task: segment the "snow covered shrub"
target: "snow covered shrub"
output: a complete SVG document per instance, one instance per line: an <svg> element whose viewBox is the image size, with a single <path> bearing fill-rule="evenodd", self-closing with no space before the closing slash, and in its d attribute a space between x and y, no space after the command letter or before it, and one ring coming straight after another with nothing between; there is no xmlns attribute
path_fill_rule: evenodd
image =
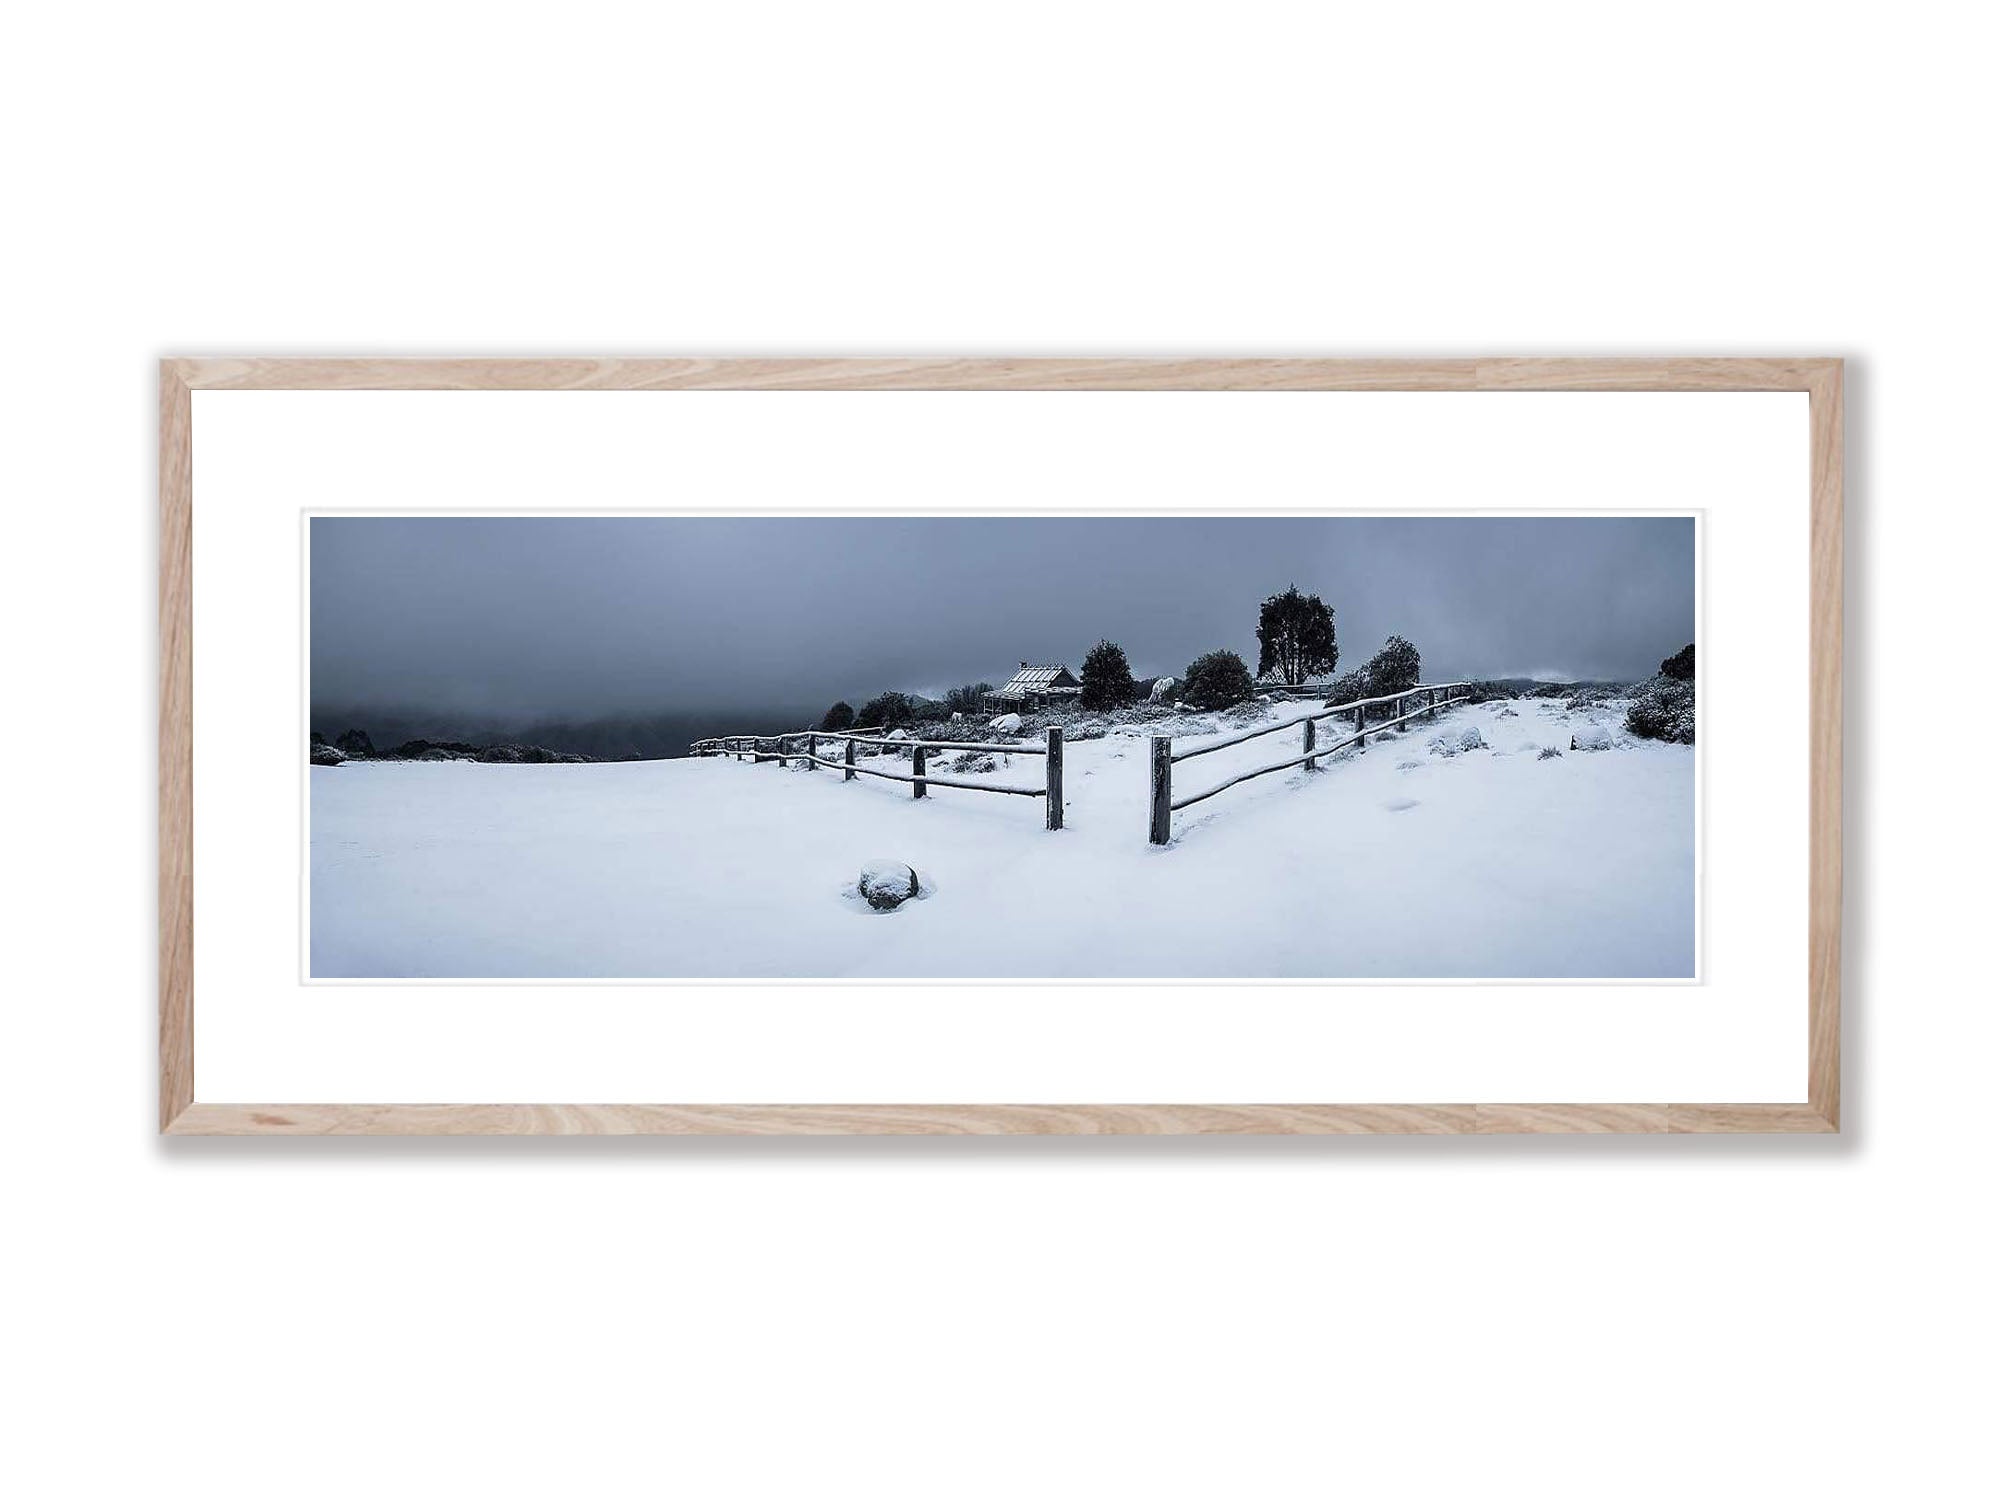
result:
<svg viewBox="0 0 2000 1500"><path fill-rule="evenodd" d="M1566 700L1564 706L1565 710L1573 712L1603 706L1626 696L1626 690L1622 686L1611 684L1584 684L1578 686Z"/></svg>
<svg viewBox="0 0 2000 1500"><path fill-rule="evenodd" d="M1328 686L1326 701L1331 704L1347 703L1369 696L1366 685L1366 668L1361 668L1348 672L1333 680Z"/></svg>
<svg viewBox="0 0 2000 1500"><path fill-rule="evenodd" d="M335 739L335 746L347 757L370 757L377 754L368 734L364 730L350 728Z"/></svg>
<svg viewBox="0 0 2000 1500"><path fill-rule="evenodd" d="M1421 655L1413 644L1399 635L1392 635L1362 670L1369 696L1383 696L1413 688L1421 679Z"/></svg>
<svg viewBox="0 0 2000 1500"><path fill-rule="evenodd" d="M1626 729L1636 737L1692 745L1695 741L1696 688L1693 682L1662 675L1651 679L1637 690L1626 716Z"/></svg>
<svg viewBox="0 0 2000 1500"><path fill-rule="evenodd" d="M1469 726L1459 732L1447 731L1430 739L1426 747L1431 754L1446 758L1487 747L1487 743L1477 726Z"/></svg>
<svg viewBox="0 0 2000 1500"><path fill-rule="evenodd" d="M342 751L315 736L315 743L310 744L309 751L310 764L317 766L337 766L348 758Z"/></svg>
<svg viewBox="0 0 2000 1500"><path fill-rule="evenodd" d="M819 727L823 730L838 732L850 729L856 724L855 710L844 701L838 701L826 712Z"/></svg>
<svg viewBox="0 0 2000 1500"><path fill-rule="evenodd" d="M998 763L995 757L989 753L968 751L959 753L945 764L945 769L952 772L989 772L997 769Z"/></svg>
<svg viewBox="0 0 2000 1500"><path fill-rule="evenodd" d="M1608 731L1601 726L1593 723L1585 723L1572 731L1570 750L1594 752L1612 749L1612 742Z"/></svg>
<svg viewBox="0 0 2000 1500"><path fill-rule="evenodd" d="M1181 698L1183 703L1200 710L1220 709L1240 702L1252 695L1252 680L1248 667L1242 657L1233 652L1223 650L1208 653L1191 662L1183 675Z"/></svg>
<svg viewBox="0 0 2000 1500"><path fill-rule="evenodd" d="M1691 642L1682 651L1660 663L1659 675L1674 680L1692 682L1695 678L1695 646Z"/></svg>
<svg viewBox="0 0 2000 1500"><path fill-rule="evenodd" d="M1081 670L1079 702L1085 709L1098 710L1122 707L1135 701L1138 695L1126 656L1121 647L1101 638L1085 657Z"/></svg>
<svg viewBox="0 0 2000 1500"><path fill-rule="evenodd" d="M1556 758L1561 758L1564 752L1560 748L1553 746L1545 746L1540 748L1537 757L1538 762Z"/></svg>

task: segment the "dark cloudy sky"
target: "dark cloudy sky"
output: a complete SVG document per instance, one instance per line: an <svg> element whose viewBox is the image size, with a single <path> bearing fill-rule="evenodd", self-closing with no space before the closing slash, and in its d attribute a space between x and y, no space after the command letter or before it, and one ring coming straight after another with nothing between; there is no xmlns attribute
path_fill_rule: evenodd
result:
<svg viewBox="0 0 2000 1500"><path fill-rule="evenodd" d="M1123 644L1137 676L1176 672L1203 650L1233 648L1255 665L1258 603L1293 582L1334 607L1343 670L1360 664L1393 632L1419 645L1427 677L1526 675L1637 678L1695 637L1695 528L1692 519L1222 518L1150 519L338 518L311 521L311 698L317 706L412 706L509 720L854 702L886 688L930 692L967 680L1003 681L1022 658L1077 666L1100 635Z"/></svg>

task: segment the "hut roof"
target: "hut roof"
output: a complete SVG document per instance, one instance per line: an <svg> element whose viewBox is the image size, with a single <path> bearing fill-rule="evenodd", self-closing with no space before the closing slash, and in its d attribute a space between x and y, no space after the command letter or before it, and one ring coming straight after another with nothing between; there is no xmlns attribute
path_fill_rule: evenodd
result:
<svg viewBox="0 0 2000 1500"><path fill-rule="evenodd" d="M1012 696L1049 692L1052 688L1073 687L1077 685L1066 666L1059 664L1032 665L1024 663L1020 669L999 691L998 696Z"/></svg>

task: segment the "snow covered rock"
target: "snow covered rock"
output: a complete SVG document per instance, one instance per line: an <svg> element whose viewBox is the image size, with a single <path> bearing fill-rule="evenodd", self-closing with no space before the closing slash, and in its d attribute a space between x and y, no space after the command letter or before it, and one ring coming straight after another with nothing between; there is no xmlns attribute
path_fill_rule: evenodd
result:
<svg viewBox="0 0 2000 1500"><path fill-rule="evenodd" d="M1149 698L1152 703L1165 703L1178 685L1178 678L1169 676L1156 679L1150 691Z"/></svg>
<svg viewBox="0 0 2000 1500"><path fill-rule="evenodd" d="M1008 713L995 717L989 721L989 727L1010 734L1015 734L1020 732L1022 725L1022 720L1020 715L1016 713Z"/></svg>
<svg viewBox="0 0 2000 1500"><path fill-rule="evenodd" d="M871 860L862 867L856 889L858 893L872 908L882 911L894 910L905 901L920 894L920 884L916 871L905 863L887 860Z"/></svg>
<svg viewBox="0 0 2000 1500"><path fill-rule="evenodd" d="M1579 726L1573 730L1570 749L1576 751L1604 751L1612 748L1611 736L1603 726L1592 723Z"/></svg>
<svg viewBox="0 0 2000 1500"><path fill-rule="evenodd" d="M320 743L310 746L310 764L317 766L336 766L342 764L349 757L335 746Z"/></svg>
<svg viewBox="0 0 2000 1500"><path fill-rule="evenodd" d="M1432 754L1447 758L1466 752L1485 748L1487 743L1477 726L1468 726L1458 735L1442 734L1431 739L1427 747Z"/></svg>
<svg viewBox="0 0 2000 1500"><path fill-rule="evenodd" d="M899 728L889 730L884 738L888 740L905 740L911 738L906 730Z"/></svg>

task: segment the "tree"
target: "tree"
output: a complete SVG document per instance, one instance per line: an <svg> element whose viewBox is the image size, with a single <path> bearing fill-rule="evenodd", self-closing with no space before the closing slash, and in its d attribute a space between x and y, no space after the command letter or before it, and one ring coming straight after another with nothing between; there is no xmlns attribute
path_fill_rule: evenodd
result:
<svg viewBox="0 0 2000 1500"><path fill-rule="evenodd" d="M823 730L837 732L851 729L856 721L854 709L844 701L837 701L825 714L819 727Z"/></svg>
<svg viewBox="0 0 2000 1500"><path fill-rule="evenodd" d="M913 706L910 699L902 693L889 691L869 700L858 713L857 718L862 725L869 728L884 728L907 724L913 719Z"/></svg>
<svg viewBox="0 0 2000 1500"><path fill-rule="evenodd" d="M1660 665L1660 675L1673 680L1692 682L1695 677L1695 646L1692 642L1679 653L1662 661Z"/></svg>
<svg viewBox="0 0 2000 1500"><path fill-rule="evenodd" d="M1190 663L1181 679L1181 700L1192 707L1203 710L1223 708L1250 697L1253 684L1249 669L1241 656L1225 650L1207 653Z"/></svg>
<svg viewBox="0 0 2000 1500"><path fill-rule="evenodd" d="M1317 595L1301 595L1295 585L1263 602L1257 633L1260 649L1258 676L1276 669L1287 684L1296 685L1333 670L1339 658L1333 613Z"/></svg>
<svg viewBox="0 0 2000 1500"><path fill-rule="evenodd" d="M1125 654L1120 646L1101 639L1085 657L1081 670L1080 706L1091 711L1127 706L1136 700L1137 689Z"/></svg>
<svg viewBox="0 0 2000 1500"><path fill-rule="evenodd" d="M1364 669L1369 696L1381 696L1414 688L1421 679L1421 655L1413 644L1399 635L1392 635Z"/></svg>

